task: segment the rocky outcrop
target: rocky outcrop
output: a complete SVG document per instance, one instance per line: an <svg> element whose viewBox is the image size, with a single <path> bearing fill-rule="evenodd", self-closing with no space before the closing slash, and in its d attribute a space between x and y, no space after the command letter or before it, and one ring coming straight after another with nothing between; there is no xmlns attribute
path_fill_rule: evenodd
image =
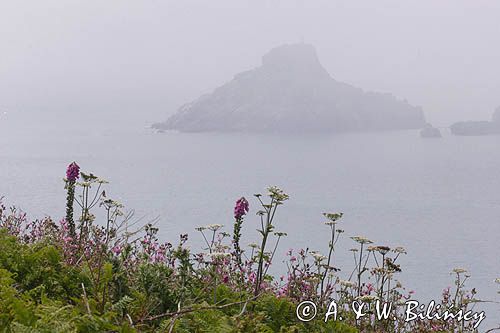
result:
<svg viewBox="0 0 500 333"><path fill-rule="evenodd" d="M492 117L492 121L473 121L459 122L455 123L450 127L451 133L455 135L466 136L475 136L496 134L500 134L500 107L495 110L495 111Z"/></svg>
<svg viewBox="0 0 500 333"><path fill-rule="evenodd" d="M396 98L390 94L366 92L360 89L333 79L320 63L313 46L306 44L296 44L277 47L264 56L260 67L236 75L233 80L218 88L213 92L183 106L164 123L155 124L154 128L191 132L214 131L323 132L362 131L423 128L425 122L422 110Z"/></svg>
<svg viewBox="0 0 500 333"><path fill-rule="evenodd" d="M497 107L497 108L494 113L492 117L492 121L494 124L498 124L500 127L500 107Z"/></svg>
<svg viewBox="0 0 500 333"><path fill-rule="evenodd" d="M427 124L427 126L420 131L420 136L423 138L441 138L442 136L442 135L439 129L432 126L433 125Z"/></svg>

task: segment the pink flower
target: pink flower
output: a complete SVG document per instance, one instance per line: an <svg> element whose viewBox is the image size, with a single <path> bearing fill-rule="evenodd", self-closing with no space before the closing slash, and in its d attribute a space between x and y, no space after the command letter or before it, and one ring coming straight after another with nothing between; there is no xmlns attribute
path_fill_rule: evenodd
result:
<svg viewBox="0 0 500 333"><path fill-rule="evenodd" d="M120 246L118 245L114 246L112 249L112 251L115 255L119 255L120 254L122 250Z"/></svg>
<svg viewBox="0 0 500 333"><path fill-rule="evenodd" d="M79 178L79 176L80 168L76 162L72 162L67 168L66 175L67 180L71 182L77 181L75 180Z"/></svg>
<svg viewBox="0 0 500 333"><path fill-rule="evenodd" d="M243 197L242 197L236 201L236 204L234 208L234 215L235 219L241 219L249 210L249 204L247 200Z"/></svg>

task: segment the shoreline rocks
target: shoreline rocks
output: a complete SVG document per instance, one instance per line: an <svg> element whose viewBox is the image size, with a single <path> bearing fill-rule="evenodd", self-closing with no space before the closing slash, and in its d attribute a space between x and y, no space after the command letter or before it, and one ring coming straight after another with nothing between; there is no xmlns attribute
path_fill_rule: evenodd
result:
<svg viewBox="0 0 500 333"><path fill-rule="evenodd" d="M451 133L454 135L463 136L478 136L485 135L500 134L500 106L495 111L492 117L492 121L471 121L459 122L455 123L450 126Z"/></svg>

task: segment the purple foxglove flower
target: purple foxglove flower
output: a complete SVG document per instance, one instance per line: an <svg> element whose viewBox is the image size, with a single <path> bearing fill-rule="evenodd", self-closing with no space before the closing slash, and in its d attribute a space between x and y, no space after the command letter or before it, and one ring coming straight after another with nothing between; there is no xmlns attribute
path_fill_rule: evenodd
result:
<svg viewBox="0 0 500 333"><path fill-rule="evenodd" d="M67 168L66 175L67 180L71 182L76 181L79 177L80 168L76 162L72 162Z"/></svg>
<svg viewBox="0 0 500 333"><path fill-rule="evenodd" d="M249 204L247 200L243 197L242 197L236 201L236 204L234 210L234 217L237 219L239 219L243 217L249 210Z"/></svg>

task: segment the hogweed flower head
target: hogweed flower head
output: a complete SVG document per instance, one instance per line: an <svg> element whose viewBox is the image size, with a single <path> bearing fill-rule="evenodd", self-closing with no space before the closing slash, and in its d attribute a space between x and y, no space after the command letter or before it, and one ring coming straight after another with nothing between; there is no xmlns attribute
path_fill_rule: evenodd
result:
<svg viewBox="0 0 500 333"><path fill-rule="evenodd" d="M395 248L392 251L395 253L403 254L407 254L406 249L403 247L400 246Z"/></svg>
<svg viewBox="0 0 500 333"><path fill-rule="evenodd" d="M347 280L340 280L339 283L341 286L348 288L353 288L357 287L357 284L354 282Z"/></svg>
<svg viewBox="0 0 500 333"><path fill-rule="evenodd" d="M351 237L351 239L358 243L363 244L369 244L373 243L372 241L365 237L357 236L353 236L355 237Z"/></svg>
<svg viewBox="0 0 500 333"><path fill-rule="evenodd" d="M454 268L452 272L456 274L460 274L468 272L467 271L467 270L463 268Z"/></svg>
<svg viewBox="0 0 500 333"><path fill-rule="evenodd" d="M373 302L380 299L379 298L379 297L372 295L364 295L362 296L358 296L357 299L358 300L364 303L369 303Z"/></svg>
<svg viewBox="0 0 500 333"><path fill-rule="evenodd" d="M221 224L210 224L204 227L207 229L215 232L216 231L223 227L223 225Z"/></svg>
<svg viewBox="0 0 500 333"><path fill-rule="evenodd" d="M314 258L316 262L320 262L327 259L328 258L317 251L311 251L310 253L313 258Z"/></svg>
<svg viewBox="0 0 500 333"><path fill-rule="evenodd" d="M385 255L390 251L390 247L384 246L378 246L374 249L380 253L380 254Z"/></svg>
<svg viewBox="0 0 500 333"><path fill-rule="evenodd" d="M323 213L323 215L329 220L325 222L326 225L330 225L331 226L337 223L337 221L341 219L343 215L343 213Z"/></svg>
<svg viewBox="0 0 500 333"><path fill-rule="evenodd" d="M289 196L282 190L275 186L272 186L268 188L269 196L273 199L278 203L282 203L284 201L289 199Z"/></svg>

